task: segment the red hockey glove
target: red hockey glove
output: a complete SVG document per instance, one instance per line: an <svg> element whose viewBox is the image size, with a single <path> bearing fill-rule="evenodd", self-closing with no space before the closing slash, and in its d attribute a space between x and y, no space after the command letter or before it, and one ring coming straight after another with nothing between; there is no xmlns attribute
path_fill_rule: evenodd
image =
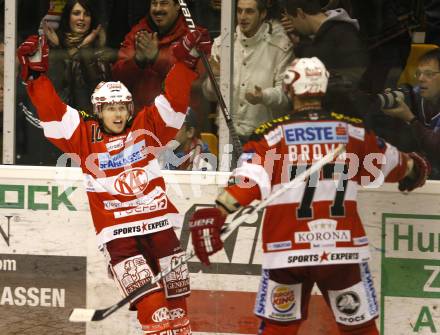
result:
<svg viewBox="0 0 440 335"><path fill-rule="evenodd" d="M410 173L410 175L399 181L399 190L403 192L404 191L411 191L416 188L421 187L425 184L426 180L431 172L431 166L429 162L424 158L415 152L408 153L409 157L413 159L414 163L413 169L414 173Z"/></svg>
<svg viewBox="0 0 440 335"><path fill-rule="evenodd" d="M194 212L189 222L189 226L191 231L192 241L196 255L204 265L210 265L209 256L215 253L223 248L223 243L220 237L222 227L224 224L226 218L218 208L203 208L205 209L200 209Z"/></svg>
<svg viewBox="0 0 440 335"><path fill-rule="evenodd" d="M184 62L188 67L192 69L195 67L200 56L199 51L204 53L209 56L212 44L209 37L207 30L196 30L186 34L183 39L179 42L173 45L172 49L175 57L180 61Z"/></svg>
<svg viewBox="0 0 440 335"><path fill-rule="evenodd" d="M48 55L49 51L46 37L44 36L31 35L19 46L17 50L17 54L19 61L21 65L21 75L22 79L26 82L31 74L31 71L38 72L36 73L46 72L48 68Z"/></svg>

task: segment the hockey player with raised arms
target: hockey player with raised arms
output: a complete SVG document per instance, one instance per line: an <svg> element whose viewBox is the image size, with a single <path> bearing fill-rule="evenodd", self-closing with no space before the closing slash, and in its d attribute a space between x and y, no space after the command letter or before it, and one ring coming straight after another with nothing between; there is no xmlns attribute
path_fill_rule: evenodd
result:
<svg viewBox="0 0 440 335"><path fill-rule="evenodd" d="M173 229L173 224L178 218L178 211L165 194L165 184L155 154L159 148L174 138L183 123L188 106L191 84L198 76L194 69L199 55L197 51L209 52L211 44L207 32L197 30L187 34L182 41L173 46L173 53L177 60L165 79L164 92L155 99L154 105L145 107L134 116L132 95L121 82L102 82L96 88L91 98L94 110L92 115L78 111L62 102L45 73L47 69L48 47L44 37L30 36L18 49L18 56L22 67L21 74L32 102L36 106L45 136L60 149L74 157L80 165L85 179L86 189L99 246L106 256L110 272L123 296L127 295L148 282L156 274L169 266L173 260L185 254ZM191 334L186 304L186 298L190 292L188 267L184 265L172 272L143 295L130 303L130 308L137 311L137 316L145 335L169 334Z"/></svg>
<svg viewBox="0 0 440 335"><path fill-rule="evenodd" d="M275 192L309 166L340 145L344 145L347 151L295 187L288 188L265 208L262 236L263 254L262 275L254 312L261 319L259 335L293 335L298 333L302 321L306 319L312 288L316 282L335 317L340 335L371 335L378 334L375 321L378 315L376 296L367 262L370 257L368 240L357 211L356 197L358 185L382 182L398 182L400 191L410 191L424 184L430 168L425 159L414 153L406 154L399 151L364 128L361 120L324 110L321 105L321 100L327 89L328 73L322 62L315 57L297 59L285 70L284 89L293 102L294 110L290 114L262 125L254 133L245 145L239 166L233 171L230 183L216 199L216 207L200 209L194 213L189 222L195 252L202 263L209 265L209 256L222 249L223 245L220 235L227 214L233 212L255 200L263 200Z"/></svg>

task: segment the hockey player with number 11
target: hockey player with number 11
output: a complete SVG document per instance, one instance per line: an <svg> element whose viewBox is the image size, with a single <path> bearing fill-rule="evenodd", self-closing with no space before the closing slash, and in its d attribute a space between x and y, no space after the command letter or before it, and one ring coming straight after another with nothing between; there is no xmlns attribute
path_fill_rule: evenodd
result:
<svg viewBox="0 0 440 335"><path fill-rule="evenodd" d="M317 57L297 59L286 69L284 80L284 89L291 99L295 108L292 113L262 125L256 129L249 142L245 144L239 167L233 171L231 184L223 189L216 201L218 207L201 209L195 212L189 222L195 252L203 264L209 264L209 256L222 249L223 245L220 235L227 214L233 212L255 200L264 200L316 161L340 145L346 145L346 152L301 183L296 187L289 188L266 206L263 218L263 272L254 312L261 320L259 335L297 335L302 321L307 318L308 305L314 283L318 285L335 318L340 335L374 335L378 333L374 320L379 313L371 275L367 262L370 257L368 240L357 211L356 197L358 185L378 185L382 182L399 182L399 188L405 192L423 185L429 172L429 164L416 153L404 154L363 128L362 120L323 110L320 103L328 85L328 71Z"/></svg>
<svg viewBox="0 0 440 335"><path fill-rule="evenodd" d="M197 49L208 53L211 45L207 32L195 31L187 34L181 42L172 47L177 61L166 77L164 94L157 96L153 105L145 107L134 117L132 95L121 82L108 82L99 84L91 97L95 114L89 115L63 103L57 94L51 82L44 74L47 69L48 48L44 37L30 36L18 49L18 55L22 68L21 74L32 102L36 106L45 136L60 149L72 156L80 163L84 177L92 216L99 244L109 260L109 268L121 293L125 296L147 283L156 274L169 266L173 260L185 254L173 229L173 223L178 219L177 210L165 194L165 185L156 156L158 150L174 138L183 123L188 106L191 85L197 75L193 70L198 59ZM179 334L186 335L191 333L187 312L186 299L190 292L188 267L184 265L171 273L131 304L131 309L136 309L139 321L145 334L151 335L168 334Z"/></svg>

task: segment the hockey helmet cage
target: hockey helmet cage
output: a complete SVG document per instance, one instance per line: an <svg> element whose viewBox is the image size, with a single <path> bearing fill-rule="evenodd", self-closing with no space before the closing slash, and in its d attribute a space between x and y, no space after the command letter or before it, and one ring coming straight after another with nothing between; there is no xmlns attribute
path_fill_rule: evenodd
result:
<svg viewBox="0 0 440 335"><path fill-rule="evenodd" d="M93 105L93 111L96 116L100 110L103 104L121 103L125 103L129 112L130 116L132 116L134 111L134 107L131 93L129 91L124 84L119 81L116 82L111 81L107 82L100 82L95 89L91 97L91 101Z"/></svg>
<svg viewBox="0 0 440 335"><path fill-rule="evenodd" d="M289 87L293 87L293 91L296 96L320 96L324 95L327 89L329 74L324 65L316 56L311 58L297 58L288 66L284 73L283 84L283 88L286 93L289 91Z"/></svg>

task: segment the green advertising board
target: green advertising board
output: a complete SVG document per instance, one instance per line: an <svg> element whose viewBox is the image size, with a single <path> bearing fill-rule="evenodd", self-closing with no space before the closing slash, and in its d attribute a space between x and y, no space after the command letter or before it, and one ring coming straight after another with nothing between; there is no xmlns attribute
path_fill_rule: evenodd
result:
<svg viewBox="0 0 440 335"><path fill-rule="evenodd" d="M420 215L390 214L384 213L382 217L382 250L381 273L381 334L388 335L435 334L440 334L440 216L432 215Z"/></svg>

